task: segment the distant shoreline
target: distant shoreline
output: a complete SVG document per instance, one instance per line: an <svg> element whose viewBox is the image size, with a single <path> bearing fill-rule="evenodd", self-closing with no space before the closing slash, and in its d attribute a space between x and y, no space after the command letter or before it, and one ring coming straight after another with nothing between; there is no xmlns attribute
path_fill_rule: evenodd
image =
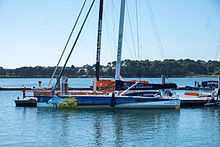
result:
<svg viewBox="0 0 220 147"><path fill-rule="evenodd" d="M196 61L188 59L181 59L177 60L171 59L166 59L162 61L158 60L151 61L147 60L132 60L126 59L122 61L120 73L123 78L129 77L130 78L137 78L141 77L148 78L160 78L162 74L170 78L217 78L220 73L220 61L210 61L212 60L206 61L198 60ZM0 78L50 78L56 68L55 66L53 67L48 66L48 67L37 66L33 67L27 67L25 66L20 68L12 69L5 69L0 66ZM76 67L73 65L65 67L65 70L62 75L71 78L93 78L96 72L96 68L95 64L91 65L86 64L86 65L80 67ZM115 73L116 61L107 63L107 65L101 65L100 67L99 74L101 78L104 77L115 78ZM57 76L61 72L62 68L61 65L57 71Z"/></svg>

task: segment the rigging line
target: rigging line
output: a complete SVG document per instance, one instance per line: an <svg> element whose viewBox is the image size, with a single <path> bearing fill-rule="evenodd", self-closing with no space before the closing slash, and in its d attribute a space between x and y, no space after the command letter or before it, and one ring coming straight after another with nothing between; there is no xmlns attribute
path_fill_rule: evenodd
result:
<svg viewBox="0 0 220 147"><path fill-rule="evenodd" d="M78 40L84 26L89 15L95 1L96 0L93 0L91 5L88 11L81 27L79 31L75 41L68 56L64 65L60 73L57 81L53 89L52 90L52 94L54 94L54 92L59 81L63 73L67 63L72 53L72 51L73 51Z"/></svg>
<svg viewBox="0 0 220 147"><path fill-rule="evenodd" d="M136 15L136 24L137 38L137 44L138 58L139 61L140 57L140 50L139 35L139 25L138 21L139 23L138 15L137 4L137 0L135 0ZM140 66L140 61L137 62L138 66L138 75L137 75L139 79L139 82L142 74L142 72Z"/></svg>
<svg viewBox="0 0 220 147"><path fill-rule="evenodd" d="M146 0L147 5L150 16L150 19L152 24L156 39L157 43L161 56L161 58L163 58L163 54L160 44L157 32L156 25L154 21L154 18L152 13L153 13L151 10L150 4L148 0Z"/></svg>
<svg viewBox="0 0 220 147"><path fill-rule="evenodd" d="M139 28L138 17L137 4L137 0L135 0L136 14L136 24L137 38L137 43L138 55L138 60L140 57L139 53L140 55L139 50L139 45L140 47L139 42Z"/></svg>
<svg viewBox="0 0 220 147"><path fill-rule="evenodd" d="M118 20L119 16L119 14L118 16L119 12L116 8L114 1L115 0L110 1L112 2L113 10L112 16L113 22L112 20L113 25L112 30L112 35L116 37L112 37L113 39L112 38L114 45L114 53L116 53L115 47L116 49L117 47L117 40L116 42L117 38L116 40L117 36L116 38L117 34L116 23L115 24L116 17Z"/></svg>
<svg viewBox="0 0 220 147"><path fill-rule="evenodd" d="M86 1L87 0L85 0L82 6L78 16L74 25L70 34L66 43L63 51L59 60L55 69L49 82L48 87L49 87L55 75L61 60L67 47L72 36L73 32L74 31L80 17L85 5Z"/></svg>
<svg viewBox="0 0 220 147"><path fill-rule="evenodd" d="M153 12L150 2L149 1L150 6L149 4L152 16L155 26L157 34L159 41L161 49L162 50L163 58L165 58L164 50L163 47L159 33L158 28L156 24Z"/></svg>
<svg viewBox="0 0 220 147"><path fill-rule="evenodd" d="M147 0L148 3L150 16L152 17L152 24L154 27L156 37L158 42L158 46L160 49L162 54L162 58L166 58L165 57L164 53L163 48L160 37L157 26L155 20L152 8L150 3L151 2Z"/></svg>
<svg viewBox="0 0 220 147"><path fill-rule="evenodd" d="M149 0L149 4L152 16L156 30L159 42L160 46L163 56L164 60L165 58L165 56L163 46L161 40L160 34L159 33L158 28L156 24L155 17L154 19L154 14Z"/></svg>
<svg viewBox="0 0 220 147"><path fill-rule="evenodd" d="M115 38L113 34L115 33L112 31L112 29L103 29L103 33L105 30L106 32L107 40L110 40L106 42L110 45L107 47L112 47L110 48L114 51L110 51L110 56L108 57L112 57L112 52L114 55L115 52L116 44L114 40L114 38ZM106 28L104 27L106 26L111 26L113 25L109 23L111 22L107 21L110 19L103 19L105 26L102 28ZM105 14L108 14L108 11L106 11L107 13L104 13L104 18L107 18L107 15ZM113 21L114 19L113 18L113 14L112 17Z"/></svg>
<svg viewBox="0 0 220 147"><path fill-rule="evenodd" d="M113 49L115 47L114 44L114 42L112 38L114 38L110 35L111 33L110 34L109 29L106 29L106 32L108 40L112 40L107 42L108 44L109 42L109 47L110 45ZM103 18L105 26L110 26L108 25L109 23L104 19ZM105 16L106 16L105 12L104 15ZM103 28L104 28L104 27L103 26Z"/></svg>
<svg viewBox="0 0 220 147"><path fill-rule="evenodd" d="M129 56L130 57L132 57L133 53L132 55L132 50L129 43L130 43L128 38L127 38L125 34L124 39L124 41L126 46L124 46L124 49L128 50Z"/></svg>
<svg viewBox="0 0 220 147"><path fill-rule="evenodd" d="M124 41L126 46L124 46L124 49L128 50L129 56L130 57L132 57L133 53L132 55L132 50L130 46L132 46L128 43L130 43L128 37L127 39L126 35L122 36L124 37ZM125 3L126 5L126 0Z"/></svg>
<svg viewBox="0 0 220 147"><path fill-rule="evenodd" d="M109 40L108 43L111 44L112 48L113 51L111 53L115 54L116 52L115 48L117 47L116 39L114 38L117 38L113 36L116 36L116 30L115 32L116 28L114 27L116 27L115 23L114 19L115 21L116 13L117 11L115 7L114 0L110 0L112 1L105 1L107 2L111 2L112 6L113 6L111 12L110 11L109 15L110 13L113 21L109 22L109 19L105 20L107 19L103 19L106 26L111 26L111 29L106 29L108 40ZM105 14L105 13L104 12L104 16L107 16L108 13ZM106 18L108 17L103 17Z"/></svg>
<svg viewBox="0 0 220 147"><path fill-rule="evenodd" d="M220 47L220 38L219 41L216 52L215 59L216 61L217 59L217 57L219 53Z"/></svg>
<svg viewBox="0 0 220 147"><path fill-rule="evenodd" d="M165 56L162 44L160 37L159 32L157 28L157 27L153 13L152 8L149 1L147 0L146 1L147 5L150 16L150 18L153 28L156 38L156 39L160 53L162 58L163 58L164 60Z"/></svg>
<svg viewBox="0 0 220 147"><path fill-rule="evenodd" d="M132 43L134 51L135 57L135 59L137 59L136 50L134 42L134 37L131 24L131 20L129 11L127 11L129 23L130 31L132 39ZM126 0L126 4L125 2L126 6L127 10L128 10L128 5Z"/></svg>
<svg viewBox="0 0 220 147"><path fill-rule="evenodd" d="M76 46L76 49L73 51L76 53L73 54L70 62L72 63L76 61L77 59L78 53L77 55L78 52L81 48L81 44L84 43L83 40L85 38L85 34L87 31L89 25L90 25L92 17L94 16L94 13L91 13L94 11L91 11L90 17L89 17L87 21L89 22L87 23L86 23L84 27L84 31L81 33L81 37L80 37Z"/></svg>

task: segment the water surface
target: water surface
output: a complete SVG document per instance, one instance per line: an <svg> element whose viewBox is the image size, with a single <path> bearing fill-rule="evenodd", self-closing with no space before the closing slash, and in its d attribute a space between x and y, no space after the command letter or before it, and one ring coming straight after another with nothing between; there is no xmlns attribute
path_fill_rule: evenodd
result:
<svg viewBox="0 0 220 147"><path fill-rule="evenodd" d="M15 107L14 100L18 96L22 97L22 93L18 91L0 91L1 108L0 111L0 145L3 146L163 146L167 147L174 146L215 146L219 146L220 142L220 110L215 108L186 108L178 110L146 110L139 109L131 110L127 109L119 110L77 110L45 108L31 108ZM27 86L37 86L37 81L42 80L45 85L49 79L0 79L0 86L21 86L24 84ZM70 79L69 81L71 86L75 86L79 82L83 87L91 84L92 79ZM171 79L173 82L191 85L193 85L195 79ZM159 84L160 79L149 79ZM198 79L202 81L207 79Z"/></svg>

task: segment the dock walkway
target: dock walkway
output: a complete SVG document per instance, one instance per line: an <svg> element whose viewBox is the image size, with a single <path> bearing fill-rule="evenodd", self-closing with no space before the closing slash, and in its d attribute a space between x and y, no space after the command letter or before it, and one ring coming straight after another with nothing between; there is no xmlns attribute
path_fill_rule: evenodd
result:
<svg viewBox="0 0 220 147"><path fill-rule="evenodd" d="M17 107L37 107L37 98L35 97L27 97L23 99L19 99L15 100L15 103Z"/></svg>
<svg viewBox="0 0 220 147"><path fill-rule="evenodd" d="M181 105L181 107L201 107L202 106L203 108L204 104L205 104L209 101L210 97L203 97L201 98L197 97L193 98L189 97L180 97ZM219 99L218 101L220 102Z"/></svg>

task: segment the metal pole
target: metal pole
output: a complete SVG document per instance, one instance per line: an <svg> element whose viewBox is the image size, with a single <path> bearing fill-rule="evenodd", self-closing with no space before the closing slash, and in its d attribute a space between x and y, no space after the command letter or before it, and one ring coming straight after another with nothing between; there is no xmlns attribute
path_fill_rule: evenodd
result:
<svg viewBox="0 0 220 147"><path fill-rule="evenodd" d="M119 29L118 44L117 58L116 67L116 71L115 80L120 80L120 70L121 58L122 46L123 36L124 20L125 4L125 0L121 0L120 16Z"/></svg>

